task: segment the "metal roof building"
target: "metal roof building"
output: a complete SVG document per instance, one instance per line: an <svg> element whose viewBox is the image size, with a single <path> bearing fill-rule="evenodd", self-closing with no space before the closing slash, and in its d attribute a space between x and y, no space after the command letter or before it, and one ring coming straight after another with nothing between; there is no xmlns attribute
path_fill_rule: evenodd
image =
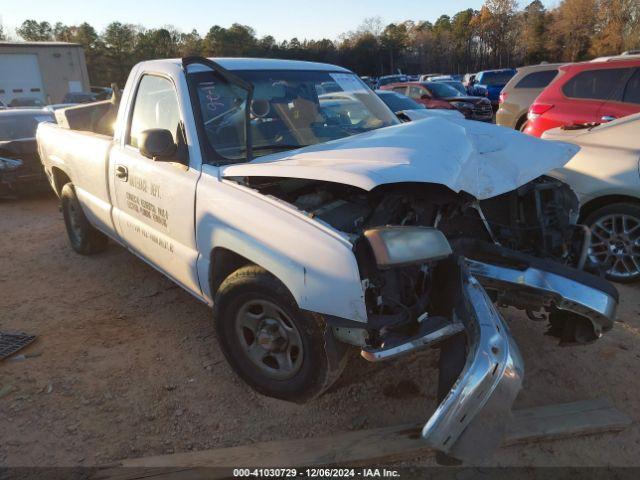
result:
<svg viewBox="0 0 640 480"><path fill-rule="evenodd" d="M0 42L0 100L9 105L14 98L36 97L46 103L60 103L65 95L69 92L89 91L89 81L83 48L80 44L61 42Z"/></svg>

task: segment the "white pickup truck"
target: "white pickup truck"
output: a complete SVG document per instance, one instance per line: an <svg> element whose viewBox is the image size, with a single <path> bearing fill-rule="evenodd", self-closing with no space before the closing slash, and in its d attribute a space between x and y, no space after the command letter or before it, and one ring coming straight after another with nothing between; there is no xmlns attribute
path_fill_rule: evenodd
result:
<svg viewBox="0 0 640 480"><path fill-rule="evenodd" d="M321 394L342 372L348 352L357 348L366 360L382 361L437 344L441 351L438 406L421 433L428 444L454 458L469 460L485 457L500 442L523 378L523 364L516 345L494 304L515 306L549 322L549 332L563 343L590 343L612 327L618 300L617 291L607 281L580 271L589 247L588 229L575 224L579 208L575 194L565 184L542 174L567 163L579 147L536 139L508 129L462 119L437 117L402 123L354 73L336 66L295 61L191 58L142 62L133 68L120 99L58 111L58 124L41 124L37 132L40 155L53 189L59 195L71 247L82 255L104 251L108 238L115 240L213 308L218 341L232 367L249 385L266 395L301 402Z"/></svg>

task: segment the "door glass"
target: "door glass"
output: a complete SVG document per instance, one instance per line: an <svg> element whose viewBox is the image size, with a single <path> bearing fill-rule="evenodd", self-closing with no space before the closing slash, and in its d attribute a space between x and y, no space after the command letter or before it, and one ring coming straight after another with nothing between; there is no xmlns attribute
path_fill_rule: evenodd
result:
<svg viewBox="0 0 640 480"><path fill-rule="evenodd" d="M640 104L640 69L637 69L626 85L623 100L623 102L627 103Z"/></svg>
<svg viewBox="0 0 640 480"><path fill-rule="evenodd" d="M580 73L566 83L562 88L563 93L570 98L594 99L599 100L612 100L621 82L629 72L629 69L619 68L614 69L606 69L586 71Z"/></svg>
<svg viewBox="0 0 640 480"><path fill-rule="evenodd" d="M408 96L411 98L416 99L420 99L422 95L428 93L421 88L416 86L410 86Z"/></svg>
<svg viewBox="0 0 640 480"><path fill-rule="evenodd" d="M550 70L530 73L520 80L515 87L516 89L525 88L544 88L557 76L558 70L554 69Z"/></svg>
<svg viewBox="0 0 640 480"><path fill-rule="evenodd" d="M172 82L165 78L153 75L145 75L141 79L136 96L131 121L130 131L127 144L137 148L140 133L148 129L167 129L173 134L176 144L180 119L177 97Z"/></svg>
<svg viewBox="0 0 640 480"><path fill-rule="evenodd" d="M400 94L406 94L407 87L406 86L403 86L399 87L395 87L394 86L393 91Z"/></svg>

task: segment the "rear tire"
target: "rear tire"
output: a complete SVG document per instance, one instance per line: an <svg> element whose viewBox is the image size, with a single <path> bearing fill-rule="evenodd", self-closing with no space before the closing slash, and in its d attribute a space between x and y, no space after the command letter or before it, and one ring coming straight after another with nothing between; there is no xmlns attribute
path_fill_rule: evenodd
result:
<svg viewBox="0 0 640 480"><path fill-rule="evenodd" d="M67 183L62 188L60 197L61 201L62 211L69 240L72 247L76 252L85 255L95 254L105 250L108 242L108 237L93 227L86 218L76 194L75 189L72 183Z"/></svg>
<svg viewBox="0 0 640 480"><path fill-rule="evenodd" d="M288 290L278 279L261 267L250 265L241 268L230 275L222 284L217 292L214 304L214 319L220 345L229 363L239 376L255 390L265 395L289 401L302 403L320 395L339 377L346 363L347 347L336 340L321 316L301 311Z"/></svg>
<svg viewBox="0 0 640 480"><path fill-rule="evenodd" d="M606 268L605 275L607 279L621 283L631 283L640 280L640 205L625 203L614 203L598 209L587 215L582 223L590 227L592 234L592 242L588 258L595 267Z"/></svg>

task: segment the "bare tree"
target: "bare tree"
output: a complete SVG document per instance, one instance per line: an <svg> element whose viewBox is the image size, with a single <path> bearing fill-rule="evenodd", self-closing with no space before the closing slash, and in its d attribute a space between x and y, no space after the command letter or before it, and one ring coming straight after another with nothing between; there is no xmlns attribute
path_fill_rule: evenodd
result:
<svg viewBox="0 0 640 480"><path fill-rule="evenodd" d="M548 49L556 59L563 61L578 61L586 58L595 35L596 17L598 6L597 0L563 0L553 12L548 45Z"/></svg>

